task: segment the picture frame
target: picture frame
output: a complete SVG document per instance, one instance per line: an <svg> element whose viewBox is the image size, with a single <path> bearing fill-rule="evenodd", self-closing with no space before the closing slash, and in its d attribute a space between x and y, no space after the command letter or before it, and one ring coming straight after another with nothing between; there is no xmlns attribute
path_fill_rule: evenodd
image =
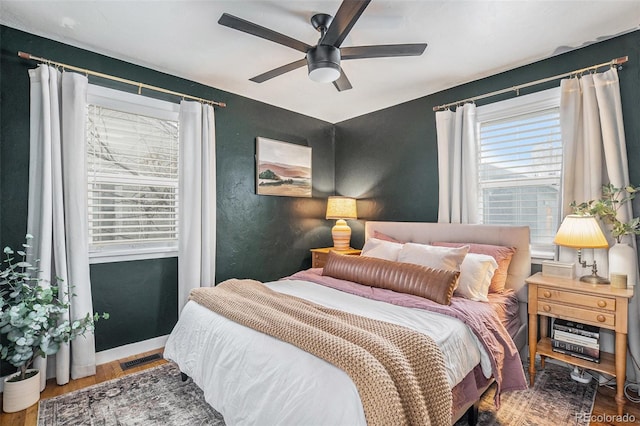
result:
<svg viewBox="0 0 640 426"><path fill-rule="evenodd" d="M256 194L263 195L297 197L312 197L312 148L306 146L260 137L256 137Z"/></svg>

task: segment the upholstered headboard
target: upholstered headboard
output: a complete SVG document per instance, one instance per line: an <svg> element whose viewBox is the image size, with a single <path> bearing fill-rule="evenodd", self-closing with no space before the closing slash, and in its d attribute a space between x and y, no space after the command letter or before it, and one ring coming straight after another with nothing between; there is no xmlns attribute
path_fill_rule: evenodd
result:
<svg viewBox="0 0 640 426"><path fill-rule="evenodd" d="M515 226L468 224L457 224L414 222L392 222L368 221L365 225L365 241L377 231L403 242L410 242L426 244L438 241L478 243L515 247L516 251L509 266L506 287L515 290L521 302L527 302L527 293L525 280L530 274L531 269L530 250L530 232L528 226Z"/></svg>

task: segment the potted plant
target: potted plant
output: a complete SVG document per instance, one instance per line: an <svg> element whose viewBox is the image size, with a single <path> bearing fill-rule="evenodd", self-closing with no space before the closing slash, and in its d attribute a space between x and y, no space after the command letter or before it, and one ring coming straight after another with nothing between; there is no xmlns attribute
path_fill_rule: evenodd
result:
<svg viewBox="0 0 640 426"><path fill-rule="evenodd" d="M7 412L19 411L30 406L39 400L40 392L39 370L29 370L37 356L45 357L57 353L61 345L94 330L94 322L101 318L108 319L108 313L92 315L87 314L84 318L71 321L63 319L69 311L69 300L74 294L59 291L60 278L54 283L45 283L37 277L38 267L27 262L27 253L30 248L29 241L33 237L27 233L24 249L15 251L8 247L4 248L3 268L0 272L0 359L5 360L18 369L17 373L5 378L3 402L3 409Z"/></svg>
<svg viewBox="0 0 640 426"><path fill-rule="evenodd" d="M575 201L570 205L576 214L589 214L599 217L603 222L611 227L611 232L617 243L622 243L622 238L626 235L640 235L640 218L634 218L627 222L620 221L617 216L619 210L624 204L633 200L640 187L635 187L631 185L619 189L611 184L605 184L602 188L602 197L597 200L592 200L578 204Z"/></svg>
<svg viewBox="0 0 640 426"><path fill-rule="evenodd" d="M576 214L590 214L599 218L607 225L617 243L609 249L609 273L614 273L627 275L627 282L634 286L637 278L637 257L634 249L622 240L626 236L640 235L640 218L635 217L625 223L618 218L618 211L625 204L632 201L640 190L640 188L632 185L620 188L609 183L602 186L602 197L597 200L592 200L578 204L574 201L571 206Z"/></svg>

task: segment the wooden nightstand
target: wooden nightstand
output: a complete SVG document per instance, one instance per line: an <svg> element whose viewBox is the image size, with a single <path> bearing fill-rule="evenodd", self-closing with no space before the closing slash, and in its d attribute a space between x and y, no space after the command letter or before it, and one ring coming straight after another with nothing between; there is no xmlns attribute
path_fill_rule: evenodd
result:
<svg viewBox="0 0 640 426"><path fill-rule="evenodd" d="M542 276L540 272L526 279L528 286L529 341L530 361L529 365L530 383L534 384L535 374L535 353L540 355L542 369L546 357L557 359L572 365L608 374L616 377L616 401L619 415L623 415L623 407L625 402L624 387L626 372L627 335L628 317L628 301L633 295L633 289L618 289L602 284L590 284L574 280ZM600 364L552 351L551 339L547 335L549 317L564 319L593 325L615 331L615 355L600 351ZM538 326L538 315L540 315L540 342L537 338Z"/></svg>
<svg viewBox="0 0 640 426"><path fill-rule="evenodd" d="M319 248L311 249L312 257L312 268L321 268L325 265L329 252L335 249L332 247L325 248ZM348 255L360 255L361 250L351 248L347 250L336 250L336 252L341 254Z"/></svg>

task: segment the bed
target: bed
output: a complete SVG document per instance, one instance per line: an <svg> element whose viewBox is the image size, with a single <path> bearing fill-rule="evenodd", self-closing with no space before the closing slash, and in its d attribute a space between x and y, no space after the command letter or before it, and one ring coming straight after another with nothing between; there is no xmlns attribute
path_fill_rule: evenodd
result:
<svg viewBox="0 0 640 426"><path fill-rule="evenodd" d="M323 269L310 269L264 285L269 291L294 297L327 310L344 312L409 329L417 335L428 335L442 354L442 380L450 392L450 419L452 424L466 413L473 415L473 407L492 382L497 380L503 391L527 387L518 353L526 343L526 292L524 280L530 272L529 231L527 227L370 221L365 224L365 245L382 240L423 249L422 245L463 246L468 251L469 244L486 245L514 248L505 279L505 291L499 294L491 294L486 302L470 301L454 294L447 305L413 294L406 295L387 288L354 283L339 274L363 270L362 262L370 262L378 268L396 268L396 262L362 257L349 264L351 256L335 256L332 264ZM329 361L317 355L323 348L300 349L289 341L289 327L297 327L297 322L276 327L283 334L276 337L243 325L242 320L230 320L234 310L232 302L220 302L218 296L210 298L231 312L213 312L199 299L188 301L166 344L164 357L172 361L204 391L205 399L223 415L227 424L303 424L324 425L377 423L371 420L371 406L386 405L363 397L361 380L342 364L342 369L334 366L349 358L329 351ZM250 288L249 282L224 283L233 285L227 291ZM495 319L485 321L480 315L494 315L486 310L495 313ZM376 279L382 274L368 274L367 268L364 275ZM273 321L269 319L266 326L273 327ZM238 306L252 311L239 301ZM493 337L496 328L502 335ZM441 359L431 353L428 358Z"/></svg>

